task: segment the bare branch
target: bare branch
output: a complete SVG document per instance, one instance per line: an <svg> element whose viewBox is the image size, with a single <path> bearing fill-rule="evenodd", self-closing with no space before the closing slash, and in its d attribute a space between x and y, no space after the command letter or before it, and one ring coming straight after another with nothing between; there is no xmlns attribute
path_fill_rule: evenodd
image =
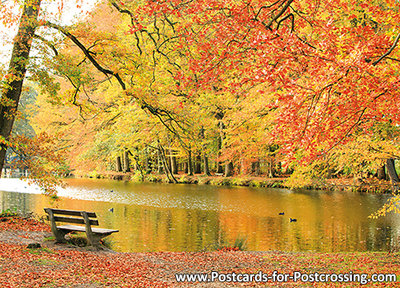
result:
<svg viewBox="0 0 400 288"><path fill-rule="evenodd" d="M291 13L287 15L279 21L278 20L278 24L276 30L278 30L280 26L281 23L286 20L286 19L291 18L291 34L294 30L294 15Z"/></svg>

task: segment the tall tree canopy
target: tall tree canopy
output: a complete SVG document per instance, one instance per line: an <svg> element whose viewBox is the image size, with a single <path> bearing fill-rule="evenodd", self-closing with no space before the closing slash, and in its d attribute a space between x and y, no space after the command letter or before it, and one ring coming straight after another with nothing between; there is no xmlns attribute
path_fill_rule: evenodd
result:
<svg viewBox="0 0 400 288"><path fill-rule="evenodd" d="M359 1L351 3L347 1L281 0L267 2L259 0L137 1L110 1L99 4L90 17L80 24L68 27L44 20L39 24L62 35L62 42L44 39L43 62L33 67L34 78L46 87L45 98L36 119L37 123L48 123L37 128L64 134L62 140L76 159L103 151L99 160L105 162L107 153L116 153L122 149L157 147L157 143L178 151L183 155L196 154L212 155L220 161L240 163L246 159L254 162L257 157L279 157L289 163L313 168L299 171L309 173L319 167L335 167L339 170L349 166L348 158L355 163L351 169L357 170L370 164L374 170L388 159L398 158L399 94L399 5L395 0ZM54 105L62 112L54 122L56 126L45 120Z"/></svg>

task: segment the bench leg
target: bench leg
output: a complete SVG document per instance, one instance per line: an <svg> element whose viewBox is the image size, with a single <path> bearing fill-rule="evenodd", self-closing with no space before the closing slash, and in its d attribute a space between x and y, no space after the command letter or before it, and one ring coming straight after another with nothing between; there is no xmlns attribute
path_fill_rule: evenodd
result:
<svg viewBox="0 0 400 288"><path fill-rule="evenodd" d="M98 247L100 245L99 240L102 239L98 237L98 234L93 233L91 227L90 220L87 214L87 212L83 211L82 210L81 214L84 219L85 225L85 231L90 244L92 246Z"/></svg>
<svg viewBox="0 0 400 288"><path fill-rule="evenodd" d="M100 245L100 240L105 237L110 235L112 234L97 234L92 232L90 237L88 233L87 232L87 237L89 241L90 245L94 246L95 247L99 247Z"/></svg>
<svg viewBox="0 0 400 288"><path fill-rule="evenodd" d="M100 240L105 236L93 233L86 233L87 235L87 237L91 246L98 247L100 246Z"/></svg>
<svg viewBox="0 0 400 288"><path fill-rule="evenodd" d="M70 231L58 230L58 229L54 231L52 231L56 238L56 243L66 243L65 235Z"/></svg>
<svg viewBox="0 0 400 288"><path fill-rule="evenodd" d="M99 240L102 239L95 236L98 236L91 231L86 230L87 239L88 239L90 245L93 246L98 247L100 243L99 244Z"/></svg>

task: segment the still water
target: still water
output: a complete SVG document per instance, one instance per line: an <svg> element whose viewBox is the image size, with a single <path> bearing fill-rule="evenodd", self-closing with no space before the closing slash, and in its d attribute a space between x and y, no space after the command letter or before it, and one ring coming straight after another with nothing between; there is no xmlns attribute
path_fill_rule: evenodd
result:
<svg viewBox="0 0 400 288"><path fill-rule="evenodd" d="M384 204L389 196L385 195L371 195L348 192L316 191L308 190L296 192L284 189L237 187L220 187L201 185L136 184L110 180L88 179L67 179L68 187L59 190L60 201L53 202L47 197L40 194L40 189L18 179L0 179L0 210L16 209L22 212L33 212L39 215L44 215L43 207L54 207L66 209L94 211L99 216L100 227L117 229L121 231L110 236L113 250L126 252L157 251L188 251L211 250L216 243L234 243L237 238L246 238L247 250L258 251L276 250L287 251L316 251L321 252L344 251L387 251L400 245L400 215L393 215L375 220L367 217ZM296 218L297 222L290 222L290 218Z"/></svg>

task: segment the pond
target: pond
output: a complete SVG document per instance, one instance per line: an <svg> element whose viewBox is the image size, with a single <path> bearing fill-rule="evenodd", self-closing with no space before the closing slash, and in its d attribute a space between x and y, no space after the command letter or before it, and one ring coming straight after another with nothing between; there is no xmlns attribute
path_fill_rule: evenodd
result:
<svg viewBox="0 0 400 288"><path fill-rule="evenodd" d="M94 179L65 179L68 185L65 189L59 188L60 201L52 201L47 197L42 195L38 187L32 186L21 180L1 178L0 183L0 210L15 209L21 212L33 212L39 215L44 215L43 207L54 207L66 209L94 211L99 216L100 227L117 229L121 231L109 236L113 250L127 252L166 251L191 251L210 250L219 245L231 245L238 239L246 239L246 250L257 251L279 250L284 251L312 251L323 252L346 251L386 251L398 247L400 232L400 215L390 215L384 218L371 219L367 217L384 204L389 196L364 194L349 192L315 191L311 190L297 191L282 189L239 187L220 187L207 185L161 184L137 184L119 181ZM298 220L290 223L290 218Z"/></svg>

